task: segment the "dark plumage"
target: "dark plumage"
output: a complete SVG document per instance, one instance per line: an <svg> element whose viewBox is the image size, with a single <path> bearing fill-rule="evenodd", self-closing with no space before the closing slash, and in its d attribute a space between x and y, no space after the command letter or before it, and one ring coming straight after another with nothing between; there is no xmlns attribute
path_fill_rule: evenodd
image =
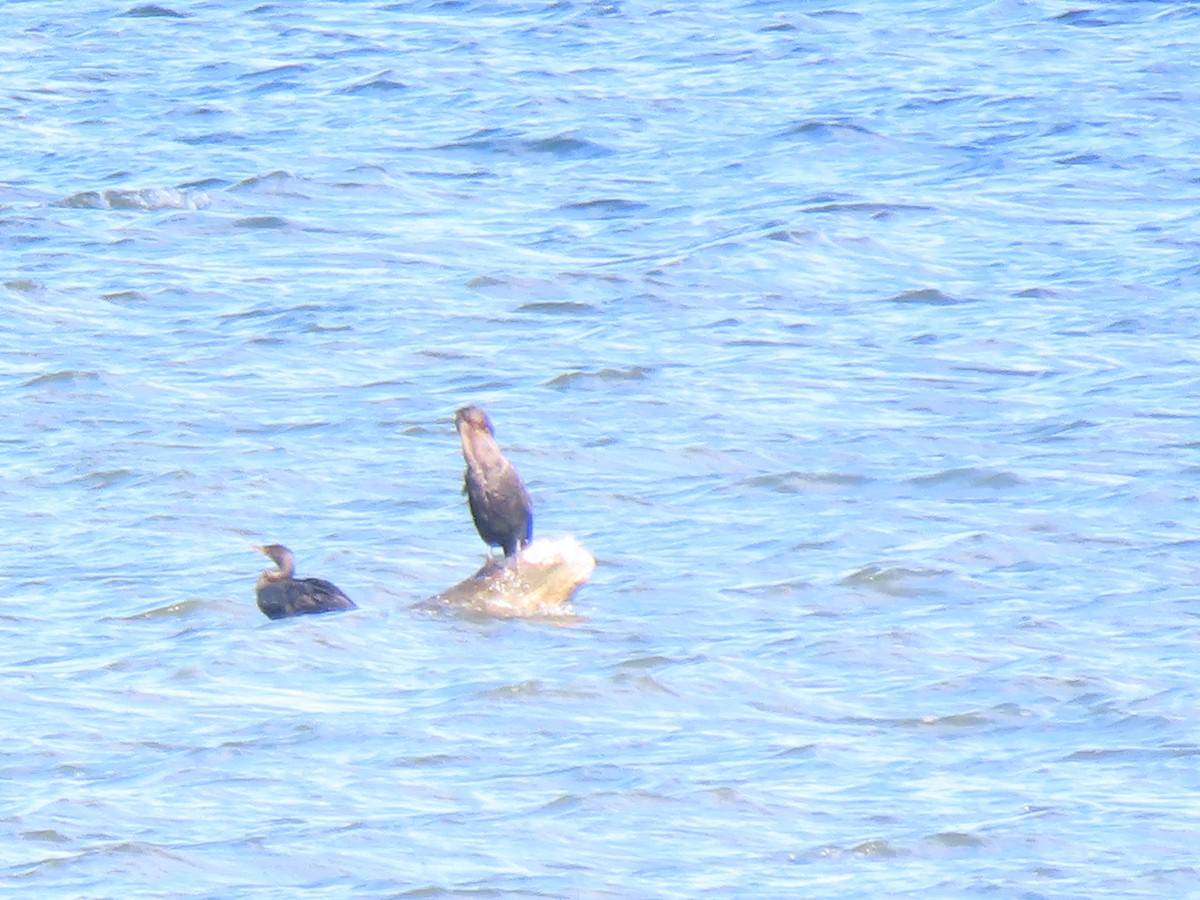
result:
<svg viewBox="0 0 1200 900"><path fill-rule="evenodd" d="M478 533L489 547L500 546L506 557L516 556L520 548L531 542L533 525L531 502L522 480L513 465L505 458L495 440L492 426L486 414L476 406L467 406L457 411L456 423L466 467L464 488Z"/></svg>
<svg viewBox="0 0 1200 900"><path fill-rule="evenodd" d="M355 609L356 605L341 590L326 580L315 578L297 579L293 577L295 569L294 555L288 548L277 544L255 547L273 561L277 568L263 571L256 582L257 605L269 619L277 619L301 615Z"/></svg>

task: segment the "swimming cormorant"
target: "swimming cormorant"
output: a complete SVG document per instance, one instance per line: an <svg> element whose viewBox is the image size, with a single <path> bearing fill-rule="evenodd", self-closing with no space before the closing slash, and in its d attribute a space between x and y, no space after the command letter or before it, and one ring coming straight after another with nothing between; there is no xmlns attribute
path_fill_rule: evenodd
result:
<svg viewBox="0 0 1200 900"><path fill-rule="evenodd" d="M472 516L478 532L489 548L499 545L507 558L516 556L520 548L531 542L533 524L530 498L517 471L504 456L494 438L494 432L488 416L477 406L466 406L457 411L455 423L461 441L463 456L466 463L464 491L467 495Z"/></svg>
<svg viewBox="0 0 1200 900"><path fill-rule="evenodd" d="M257 605L270 620L302 615L358 608L343 592L330 582L317 578L294 579L295 563L293 554L287 547L276 544L254 547L276 563L276 568L263 571L256 582Z"/></svg>

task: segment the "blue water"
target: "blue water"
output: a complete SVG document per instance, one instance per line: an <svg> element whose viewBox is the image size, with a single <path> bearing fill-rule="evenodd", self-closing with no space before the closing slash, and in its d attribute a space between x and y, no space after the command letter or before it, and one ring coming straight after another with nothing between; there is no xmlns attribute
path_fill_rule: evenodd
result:
<svg viewBox="0 0 1200 900"><path fill-rule="evenodd" d="M410 3L6 4L0 76L5 168L0 175L0 524L0 894L34 897L1175 897L1198 894L1200 575L1200 5L1162 2L917 4L486 2ZM464 504L454 410L480 403L532 492L538 535L575 534L599 562L569 622L478 620L412 608L476 569L484 555ZM269 623L253 605L259 542L291 545L303 574L333 579L362 607L349 614Z"/></svg>

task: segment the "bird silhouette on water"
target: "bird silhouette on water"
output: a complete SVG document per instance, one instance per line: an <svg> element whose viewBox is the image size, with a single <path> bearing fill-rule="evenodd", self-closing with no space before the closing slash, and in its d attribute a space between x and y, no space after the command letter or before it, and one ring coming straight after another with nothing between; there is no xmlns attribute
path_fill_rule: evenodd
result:
<svg viewBox="0 0 1200 900"><path fill-rule="evenodd" d="M492 424L484 411L477 406L467 406L457 410L455 422L466 464L464 488L477 531L488 547L500 546L506 557L516 557L520 549L532 541L533 523L531 501L517 470L502 453L495 439Z"/></svg>
<svg viewBox="0 0 1200 900"><path fill-rule="evenodd" d="M317 578L294 578L295 566L294 555L287 547L277 544L254 547L273 561L277 567L263 571L257 580L256 587L257 606L271 620L295 616L353 609L357 608L355 603L331 582Z"/></svg>

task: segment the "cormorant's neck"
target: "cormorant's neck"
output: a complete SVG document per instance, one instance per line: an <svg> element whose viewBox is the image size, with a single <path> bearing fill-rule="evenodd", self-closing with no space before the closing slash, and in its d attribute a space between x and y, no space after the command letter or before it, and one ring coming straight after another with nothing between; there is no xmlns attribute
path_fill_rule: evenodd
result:
<svg viewBox="0 0 1200 900"><path fill-rule="evenodd" d="M272 569L262 571L257 580L256 589L261 589L268 585L285 581L290 580L291 576L288 572L278 569Z"/></svg>
<svg viewBox="0 0 1200 900"><path fill-rule="evenodd" d="M464 459L469 467L483 469L494 469L502 466L507 462L493 436L483 431L471 430L464 437L462 444Z"/></svg>

